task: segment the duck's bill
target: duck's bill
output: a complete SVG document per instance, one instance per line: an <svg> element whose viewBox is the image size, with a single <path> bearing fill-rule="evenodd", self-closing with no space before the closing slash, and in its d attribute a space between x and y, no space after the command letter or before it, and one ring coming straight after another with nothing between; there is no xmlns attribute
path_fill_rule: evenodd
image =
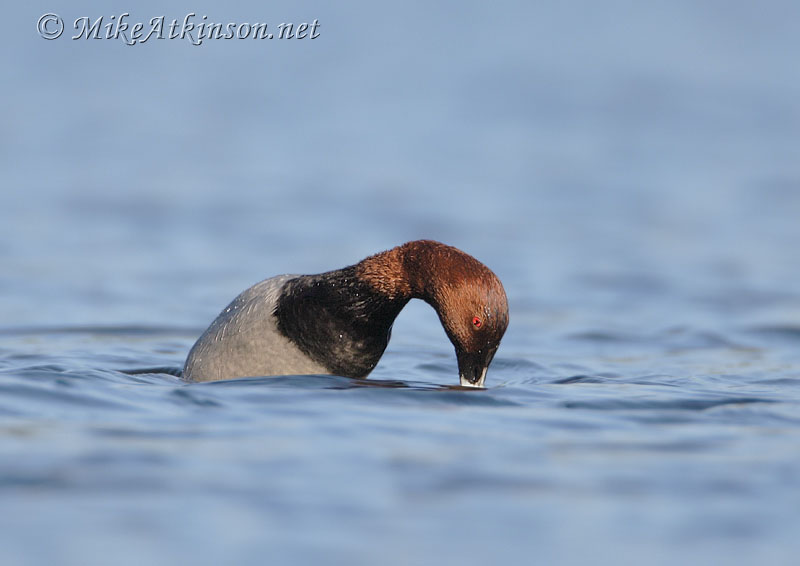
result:
<svg viewBox="0 0 800 566"><path fill-rule="evenodd" d="M491 352L487 355L480 353L468 353L464 352L460 353L457 352L457 357L459 369L459 373L460 385L466 387L483 387L485 380L489 364L495 352Z"/></svg>
<svg viewBox="0 0 800 566"><path fill-rule="evenodd" d="M484 367L480 373L476 380L473 381L468 375L460 374L460 385L466 387L473 387L480 388L484 387L485 378L488 368Z"/></svg>

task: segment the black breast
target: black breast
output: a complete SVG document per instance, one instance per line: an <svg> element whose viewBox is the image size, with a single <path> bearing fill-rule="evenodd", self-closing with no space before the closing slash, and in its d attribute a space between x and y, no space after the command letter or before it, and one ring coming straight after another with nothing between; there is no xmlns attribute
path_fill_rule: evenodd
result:
<svg viewBox="0 0 800 566"><path fill-rule="evenodd" d="M279 330L308 356L328 369L332 374L353 377L365 377L374 368L387 346L392 324L408 300L389 300L355 275L355 266L318 275L301 276L287 282L277 304L275 312Z"/></svg>

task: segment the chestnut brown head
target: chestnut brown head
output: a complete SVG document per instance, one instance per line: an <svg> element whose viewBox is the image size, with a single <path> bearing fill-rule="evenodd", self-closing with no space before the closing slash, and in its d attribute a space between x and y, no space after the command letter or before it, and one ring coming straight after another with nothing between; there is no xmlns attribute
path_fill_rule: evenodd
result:
<svg viewBox="0 0 800 566"><path fill-rule="evenodd" d="M455 348L459 370L459 378L462 386L483 387L488 368L497 350L508 325L508 312L507 299L503 288L496 276L490 272L491 276L468 280L445 293L439 311L440 318L447 334Z"/></svg>
<svg viewBox="0 0 800 566"><path fill-rule="evenodd" d="M509 321L507 297L500 281L494 273L473 257L457 249L437 242L420 241L407 243L406 264L415 288L421 291L418 296L428 302L434 307L449 338L454 345L458 363L460 384L464 386L483 387L488 367L496 353Z"/></svg>

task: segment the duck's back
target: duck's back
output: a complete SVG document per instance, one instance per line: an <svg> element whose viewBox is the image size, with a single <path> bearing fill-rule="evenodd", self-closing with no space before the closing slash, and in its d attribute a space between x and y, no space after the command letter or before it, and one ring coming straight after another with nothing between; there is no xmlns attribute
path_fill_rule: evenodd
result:
<svg viewBox="0 0 800 566"><path fill-rule="evenodd" d="M184 378L191 381L212 381L247 376L313 374L330 373L327 369L313 360L280 332L274 312L286 282L298 276L282 275L267 279L247 289L234 299L219 315L193 346L187 358L183 373Z"/></svg>

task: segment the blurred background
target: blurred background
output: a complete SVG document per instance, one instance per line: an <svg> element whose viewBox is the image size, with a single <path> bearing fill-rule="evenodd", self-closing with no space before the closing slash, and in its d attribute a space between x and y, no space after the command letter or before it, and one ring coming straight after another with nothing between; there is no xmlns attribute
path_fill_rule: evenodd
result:
<svg viewBox="0 0 800 566"><path fill-rule="evenodd" d="M214 3L140 4L35 2L9 11L0 71L6 84L2 114L0 253L2 257L0 312L4 324L165 323L204 325L235 290L275 273L320 271L352 263L370 253L421 237L440 239L476 255L501 275L514 302L558 303L563 288L579 277L627 276L684 285L701 294L745 287L752 293L782 289L796 276L800 204L800 73L796 68L800 9L793 2L748 3L503 3L436 6L426 4L232 3L223 8ZM165 15L167 22L193 12L219 22L321 22L317 40L214 40L195 47L187 40L154 40L133 47L116 40L69 40L75 18L117 15L127 10L131 23ZM47 42L36 33L36 20L47 11L59 14L68 26L61 38Z"/></svg>
<svg viewBox="0 0 800 566"><path fill-rule="evenodd" d="M635 358L630 374L672 373L685 381L698 369L716 375L747 367L760 376L775 370L796 380L800 313L800 4L793 2L464 2L460 3L290 2L95 2L51 0L8 5L4 11L0 72L3 87L0 127L0 324L11 337L28 328L137 327L177 329L167 349L123 345L130 359L179 366L194 338L241 289L276 273L314 273L344 266L411 239L433 238L461 248L489 265L503 279L511 305L511 324L498 357L495 383L537 383L544 379L609 370ZM193 12L213 22L319 22L319 38L299 40L155 40L129 47L120 40L72 40L74 19L118 16L127 11L130 25L164 15L167 22ZM400 316L378 377L393 378L401 367L424 380L450 384L455 361L433 311L414 303ZM670 527L693 497L684 492L658 521L625 521L627 507L553 506L561 528L540 541L552 559L571 545L568 525L578 516L620 520L600 539L622 541L629 527L643 537L638 558L649 557L648 542ZM84 368L108 362L105 346L27 337L4 345L6 356L83 352ZM776 516L753 515L777 535L728 555L781 562L794 515L787 503ZM49 11L62 17L67 29L58 40L44 41L35 30L38 18ZM410 353L422 351L446 360L440 373L417 369ZM795 424L790 442L777 449L780 470L799 470L787 449L798 439ZM711 534L722 546L702 547L716 558L736 526ZM775 502L796 480L782 478L765 492ZM509 549L529 536L525 530L506 537L506 559L520 558ZM712 356L677 360L671 353L713 348ZM447 545L432 521L425 549ZM494 518L517 524L522 512L512 506ZM769 356L757 348L774 339L780 345ZM20 447L6 444L6 458L18 458Z"/></svg>

